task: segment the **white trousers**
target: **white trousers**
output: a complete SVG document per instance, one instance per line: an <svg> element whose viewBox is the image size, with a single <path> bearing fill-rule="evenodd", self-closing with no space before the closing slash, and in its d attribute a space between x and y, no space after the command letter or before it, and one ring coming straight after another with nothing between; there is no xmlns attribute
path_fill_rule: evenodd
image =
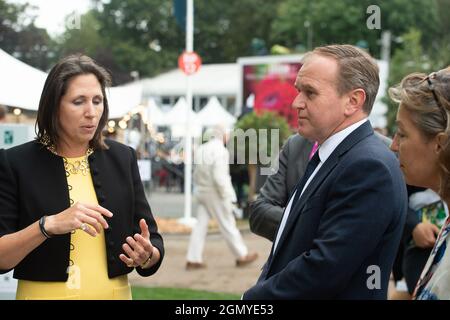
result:
<svg viewBox="0 0 450 320"><path fill-rule="evenodd" d="M212 193L203 193L195 195L198 201L197 223L193 228L191 233L186 261L202 263L203 261L203 253L205 241L208 229L209 217L215 218L218 223L220 231L230 249L236 258L242 258L248 254L248 250L236 225L236 221L233 214L231 201L222 199L216 194L216 193L210 192Z"/></svg>

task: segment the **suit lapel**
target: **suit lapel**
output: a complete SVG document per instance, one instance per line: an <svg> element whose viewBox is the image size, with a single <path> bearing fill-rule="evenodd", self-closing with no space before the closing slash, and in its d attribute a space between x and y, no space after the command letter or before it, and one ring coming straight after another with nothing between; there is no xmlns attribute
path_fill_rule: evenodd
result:
<svg viewBox="0 0 450 320"><path fill-rule="evenodd" d="M373 134L373 130L369 121L367 121L355 130L340 143L321 167L295 204L291 208L289 216L280 239L275 254L273 251L273 245L269 261L270 259L268 267L269 269L275 257L281 250L280 249L301 213L307 201L315 192L325 179L332 171L340 161L340 157L360 141L368 136Z"/></svg>
<svg viewBox="0 0 450 320"><path fill-rule="evenodd" d="M289 215L282 234L279 241L275 255L280 251L279 249L283 244L298 218L306 202L315 191L319 187L323 181L329 174L338 162L338 158L332 154L322 166L312 180L303 193L297 201L291 208Z"/></svg>

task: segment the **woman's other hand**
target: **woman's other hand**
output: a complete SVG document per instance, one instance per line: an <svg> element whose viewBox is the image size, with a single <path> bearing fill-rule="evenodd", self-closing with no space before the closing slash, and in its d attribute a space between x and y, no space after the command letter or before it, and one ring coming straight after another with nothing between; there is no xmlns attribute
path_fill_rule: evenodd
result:
<svg viewBox="0 0 450 320"><path fill-rule="evenodd" d="M435 225L428 222L424 222L417 224L417 225L413 230L412 235L415 243L418 247L423 248L431 248L435 245L436 237L439 233L439 228Z"/></svg>
<svg viewBox="0 0 450 320"><path fill-rule="evenodd" d="M150 241L150 233L148 227L145 220L141 219L139 223L141 231L141 234L135 234L133 238L130 236L126 238L126 242L121 246L126 254L120 254L119 258L129 267L135 267L140 266L143 268L149 268L158 262L160 258L159 250L157 248L153 247Z"/></svg>
<svg viewBox="0 0 450 320"><path fill-rule="evenodd" d="M103 215L110 218L114 215L108 210L98 205L94 205L77 202L71 207L58 214L49 216L46 218L45 227L46 231L51 235L56 235L65 234L77 229L81 229L90 235L95 237L99 233L101 232L101 228L107 229L109 227Z"/></svg>

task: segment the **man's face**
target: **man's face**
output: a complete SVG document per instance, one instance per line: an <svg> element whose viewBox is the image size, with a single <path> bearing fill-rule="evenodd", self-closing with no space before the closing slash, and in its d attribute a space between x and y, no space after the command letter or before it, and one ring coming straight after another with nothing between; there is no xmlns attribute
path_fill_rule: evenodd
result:
<svg viewBox="0 0 450 320"><path fill-rule="evenodd" d="M334 59L327 57L314 54L306 60L299 72L295 84L296 87L299 92L292 105L298 111L298 130L299 134L313 141L323 142L336 132L343 128L339 128L346 119L345 112L345 108L349 99L345 94L341 96L337 91L337 80L338 64Z"/></svg>

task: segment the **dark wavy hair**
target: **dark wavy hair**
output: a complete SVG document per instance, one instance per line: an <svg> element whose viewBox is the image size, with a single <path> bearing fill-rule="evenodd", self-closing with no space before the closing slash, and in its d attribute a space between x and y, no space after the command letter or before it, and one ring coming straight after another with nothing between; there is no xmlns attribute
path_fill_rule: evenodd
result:
<svg viewBox="0 0 450 320"><path fill-rule="evenodd" d="M49 143L55 146L58 144L60 138L59 134L60 126L58 118L61 99L66 92L70 80L77 75L93 74L100 83L103 96L103 101L104 109L94 136L90 143L90 147L94 149L107 149L102 133L103 129L108 121L109 108L105 89L111 85L111 76L109 72L90 57L82 54L74 54L66 57L59 61L51 70L46 80L40 99L36 123L38 140L47 139Z"/></svg>

